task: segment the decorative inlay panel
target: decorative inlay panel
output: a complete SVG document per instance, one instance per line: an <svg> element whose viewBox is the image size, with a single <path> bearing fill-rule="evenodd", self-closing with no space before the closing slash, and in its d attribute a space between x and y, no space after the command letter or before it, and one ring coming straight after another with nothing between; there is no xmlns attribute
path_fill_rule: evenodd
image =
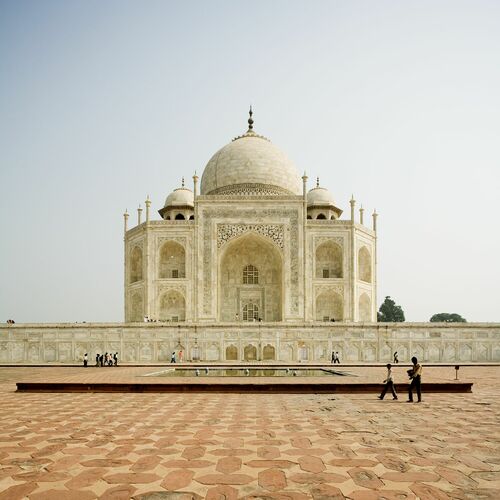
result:
<svg viewBox="0 0 500 500"><path fill-rule="evenodd" d="M279 224L217 224L217 247L219 248L232 239L246 232L253 231L272 240L279 248L284 249L284 236L283 225Z"/></svg>

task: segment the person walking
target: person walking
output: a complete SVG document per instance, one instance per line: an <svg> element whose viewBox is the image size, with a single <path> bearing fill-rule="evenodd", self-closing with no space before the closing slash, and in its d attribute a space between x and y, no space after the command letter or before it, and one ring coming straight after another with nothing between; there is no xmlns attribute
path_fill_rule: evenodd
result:
<svg viewBox="0 0 500 500"><path fill-rule="evenodd" d="M331 363L334 364L335 362L335 353L336 352L332 351L331 359Z"/></svg>
<svg viewBox="0 0 500 500"><path fill-rule="evenodd" d="M83 357L83 366L86 367L87 367L88 363L88 355L86 352Z"/></svg>
<svg viewBox="0 0 500 500"><path fill-rule="evenodd" d="M393 355L393 360L395 364L398 364L399 362L398 357L398 353L396 350Z"/></svg>
<svg viewBox="0 0 500 500"><path fill-rule="evenodd" d="M173 353L172 351L171 360L170 362L172 363L176 363L176 357L175 350Z"/></svg>
<svg viewBox="0 0 500 500"><path fill-rule="evenodd" d="M398 399L397 394L395 390L394 384L392 376L392 369L391 371L392 366L389 362L386 366L387 368L387 373L386 378L384 381L385 386L384 387L382 391L382 392L378 398L381 400L383 400L387 391L391 390L393 396L393 400L397 400Z"/></svg>
<svg viewBox="0 0 500 500"><path fill-rule="evenodd" d="M340 361L339 354L340 353L336 352L335 353L334 363L336 363L340 364Z"/></svg>
<svg viewBox="0 0 500 500"><path fill-rule="evenodd" d="M94 366L99 367L99 361L100 357L99 353L96 353L96 365Z"/></svg>
<svg viewBox="0 0 500 500"><path fill-rule="evenodd" d="M421 382L422 366L418 362L417 357L412 357L411 361L412 361L413 365L412 369L408 370L408 374L411 379L409 390L409 398L407 402L413 402L413 389L415 389L417 396L417 402L421 402Z"/></svg>
<svg viewBox="0 0 500 500"><path fill-rule="evenodd" d="M118 352L117 352L113 355L114 365L115 366L117 366L118 360Z"/></svg>

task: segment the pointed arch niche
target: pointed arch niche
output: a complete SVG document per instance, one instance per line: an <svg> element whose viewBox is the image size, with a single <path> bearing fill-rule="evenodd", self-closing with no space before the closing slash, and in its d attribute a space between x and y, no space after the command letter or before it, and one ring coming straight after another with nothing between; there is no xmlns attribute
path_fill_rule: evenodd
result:
<svg viewBox="0 0 500 500"><path fill-rule="evenodd" d="M159 309L159 319L162 321L185 321L186 317L186 308L184 296L177 290L169 290L160 297Z"/></svg>
<svg viewBox="0 0 500 500"><path fill-rule="evenodd" d="M316 298L316 320L319 321L343 321L343 299L338 293L329 290L320 293Z"/></svg>
<svg viewBox="0 0 500 500"><path fill-rule="evenodd" d="M320 244L316 249L315 274L315 278L343 278L343 265L342 248L336 243L332 241L328 241Z"/></svg>
<svg viewBox="0 0 500 500"><path fill-rule="evenodd" d="M364 322L368 322L372 321L371 314L371 301L369 297L366 293L364 293L360 296L359 301L359 320Z"/></svg>
<svg viewBox="0 0 500 500"><path fill-rule="evenodd" d="M219 320L228 322L237 320L256 321L260 319L264 321L281 321L282 317L283 278L282 274L282 255L277 246L270 240L253 232L248 232L243 235L230 241L223 246L219 262L219 288L218 292L219 302ZM256 317L253 311L258 311ZM247 312L251 310L252 316Z"/></svg>
<svg viewBox="0 0 500 500"><path fill-rule="evenodd" d="M184 247L180 244L174 241L167 241L160 247L159 266L159 279L174 278L185 278L185 268L186 256Z"/></svg>
<svg viewBox="0 0 500 500"><path fill-rule="evenodd" d="M358 252L358 276L360 280L368 283L372 283L372 275L371 254L366 246L362 246Z"/></svg>
<svg viewBox="0 0 500 500"><path fill-rule="evenodd" d="M132 251L130 257L130 283L141 281L143 278L143 255L142 250L139 246L135 246Z"/></svg>

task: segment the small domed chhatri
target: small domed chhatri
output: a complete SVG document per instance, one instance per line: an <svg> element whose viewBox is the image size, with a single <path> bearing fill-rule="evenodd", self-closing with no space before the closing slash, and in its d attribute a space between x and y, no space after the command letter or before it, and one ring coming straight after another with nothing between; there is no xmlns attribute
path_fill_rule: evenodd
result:
<svg viewBox="0 0 500 500"><path fill-rule="evenodd" d="M335 203L331 194L326 188L320 186L319 181L317 177L316 186L308 192L307 197L308 214L307 219L338 219L342 213L341 209L335 206Z"/></svg>
<svg viewBox="0 0 500 500"><path fill-rule="evenodd" d="M150 220L150 200L146 202L145 222L138 209L138 226L128 229L128 214L124 215L125 237L125 316L127 322L136 322L146 317L184 328L194 337L209 324L212 328L211 333L203 333L202 355L208 360L269 359L286 361L296 357L304 360L313 355L312 344L308 355L300 344L292 345L279 333L294 325L309 339L313 334L306 325L314 325L314 337L318 335L316 326L326 326L332 322L370 322L376 320L376 213L370 228L363 224L363 209L358 220L354 200L350 201L350 218L339 220L342 213L330 192L317 181L312 189L308 189L306 175L301 176L292 161L267 139L254 131L253 113L250 108L247 131L219 150L209 161L200 180L195 172L191 191L184 183L168 195L164 205L159 211L162 220ZM274 336L252 346L233 339L232 334L238 330L243 337L254 322L264 324L277 324ZM314 349L314 359L322 359L319 343Z"/></svg>
<svg viewBox="0 0 500 500"><path fill-rule="evenodd" d="M249 126L246 133L238 137L215 153L206 165L201 181L201 195L302 195L302 184L300 176L294 164L282 151L263 136L256 134L253 129L252 109L250 108Z"/></svg>
<svg viewBox="0 0 500 500"><path fill-rule="evenodd" d="M185 182L183 176L181 187L177 188L171 193L167 197L163 208L158 211L160 215L166 220L175 219L182 220L182 216L189 219L193 215L194 201L194 192L185 187Z"/></svg>

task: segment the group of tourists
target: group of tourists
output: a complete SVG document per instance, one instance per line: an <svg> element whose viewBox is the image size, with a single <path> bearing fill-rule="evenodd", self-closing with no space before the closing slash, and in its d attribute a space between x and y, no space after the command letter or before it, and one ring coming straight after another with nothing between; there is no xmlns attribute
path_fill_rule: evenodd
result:
<svg viewBox="0 0 500 500"><path fill-rule="evenodd" d="M339 353L334 351L332 351L331 362L332 364L336 364L336 363L340 364L340 360Z"/></svg>
<svg viewBox="0 0 500 500"><path fill-rule="evenodd" d="M15 321L12 319L8 319L6 323L9 324L15 324Z"/></svg>
<svg viewBox="0 0 500 500"><path fill-rule="evenodd" d="M118 352L114 353L109 353L107 352L103 354L96 353L95 362L95 367L112 366L117 366L118 362ZM83 366L86 367L88 366L88 353L85 353L83 357Z"/></svg>
<svg viewBox="0 0 500 500"><path fill-rule="evenodd" d="M421 383L422 365L418 363L418 359L413 356L411 360L413 365L407 372L409 379L411 380L409 388L408 402L414 402L413 395L413 391L415 390L417 397L417 402L421 402ZM392 366L389 362L386 366L387 370L386 378L383 382L385 385L378 399L383 400L388 390L391 391L394 401L398 399L394 384L392 373ZM395 352L395 359L397 359L396 354Z"/></svg>
<svg viewBox="0 0 500 500"><path fill-rule="evenodd" d="M184 351L180 350L176 353L174 350L172 353L170 362L172 363L181 362L183 361L183 352Z"/></svg>

